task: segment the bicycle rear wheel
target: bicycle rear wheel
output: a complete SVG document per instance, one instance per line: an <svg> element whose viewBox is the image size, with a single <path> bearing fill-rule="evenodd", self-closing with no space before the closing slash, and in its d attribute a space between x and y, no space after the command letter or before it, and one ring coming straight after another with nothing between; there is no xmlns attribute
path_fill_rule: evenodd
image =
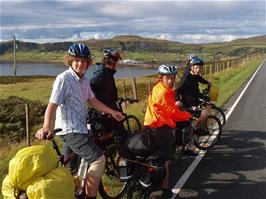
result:
<svg viewBox="0 0 266 199"><path fill-rule="evenodd" d="M213 112L214 110L214 115L220 120L222 127L225 125L226 121L226 117L224 112L221 108L214 106L212 106Z"/></svg>
<svg viewBox="0 0 266 199"><path fill-rule="evenodd" d="M104 154L105 154L106 158L106 166L104 174L101 179L100 185L99 188L99 192L102 198L107 199L117 198L121 198L124 194L126 190L127 184L127 182L122 182L119 177L119 172L117 164L119 155L119 146L117 145L112 145L108 147L107 147Z"/></svg>
<svg viewBox="0 0 266 199"><path fill-rule="evenodd" d="M219 119L215 116L211 115L210 114L200 128L203 128L206 132L208 134L204 135L194 135L194 145L198 148L204 150L206 150L210 148L215 145L218 141L222 133L222 126Z"/></svg>
<svg viewBox="0 0 266 199"><path fill-rule="evenodd" d="M137 117L133 115L126 115L124 119L123 124L125 128L129 135L130 134L138 132L141 132L141 124Z"/></svg>

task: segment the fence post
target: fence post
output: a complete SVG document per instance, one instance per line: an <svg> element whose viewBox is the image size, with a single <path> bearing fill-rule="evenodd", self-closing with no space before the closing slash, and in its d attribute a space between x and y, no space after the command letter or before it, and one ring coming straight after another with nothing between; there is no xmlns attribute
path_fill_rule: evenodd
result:
<svg viewBox="0 0 266 199"><path fill-rule="evenodd" d="M136 80L134 76L132 79L132 83L133 95L134 99L138 100L137 99L137 93Z"/></svg>
<svg viewBox="0 0 266 199"><path fill-rule="evenodd" d="M122 84L123 90L122 88L123 92L123 97L126 98L126 92L125 81L123 81Z"/></svg>
<svg viewBox="0 0 266 199"><path fill-rule="evenodd" d="M29 126L29 122L28 107L28 103L26 103L25 106L25 112L26 116L25 114L26 118L26 132L27 146L30 146L30 141Z"/></svg>

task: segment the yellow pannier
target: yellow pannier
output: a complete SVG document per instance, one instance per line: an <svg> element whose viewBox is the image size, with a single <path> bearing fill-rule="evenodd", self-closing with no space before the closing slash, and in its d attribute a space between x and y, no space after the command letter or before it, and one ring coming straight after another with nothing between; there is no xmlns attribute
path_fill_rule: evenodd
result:
<svg viewBox="0 0 266 199"><path fill-rule="evenodd" d="M14 158L13 157L9 163L9 170L8 174L10 178L10 184L14 187L18 188L24 191L32 181L38 177L46 175L49 172L57 167L57 163L58 159L55 150L48 146L44 145L36 145L34 146L26 147L18 151Z"/></svg>
<svg viewBox="0 0 266 199"><path fill-rule="evenodd" d="M16 192L14 187L10 184L10 178L8 174L4 179L2 183L2 194L4 197L4 199L16 199L15 195L18 195L18 192Z"/></svg>
<svg viewBox="0 0 266 199"><path fill-rule="evenodd" d="M74 183L73 177L70 173L66 168L60 167L62 168L57 168L53 170L46 175L38 178L29 185L26 191L27 195L29 199L74 199L75 184Z"/></svg>

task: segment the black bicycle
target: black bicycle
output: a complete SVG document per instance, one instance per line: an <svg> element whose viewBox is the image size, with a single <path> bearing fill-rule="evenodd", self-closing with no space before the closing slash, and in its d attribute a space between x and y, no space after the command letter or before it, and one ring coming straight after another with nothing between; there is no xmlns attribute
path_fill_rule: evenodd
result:
<svg viewBox="0 0 266 199"><path fill-rule="evenodd" d="M220 121L217 117L213 115L209 115L201 125L200 127L203 131L204 132L199 132L197 133L193 131L192 132L192 140L194 145L198 148L204 150L206 150L210 148L216 144L219 140L221 136L222 132L222 125ZM191 113L193 117L193 121L196 121L200 116L203 107L207 105L211 105L211 102L206 98L200 98L201 103L199 106L195 107L190 107L192 108L185 110Z"/></svg>
<svg viewBox="0 0 266 199"><path fill-rule="evenodd" d="M79 163L84 161L82 158L79 162L78 171L77 175L73 176L75 184L75 198L78 199L84 199L86 198L85 185L85 178L87 171L88 166L84 167L85 166ZM63 130L59 128L58 129L54 129L49 138L47 136L46 139L51 141L56 152L58 157L58 161L60 162L63 167L65 167L68 163L70 161L74 158L74 154L69 156L68 158L65 158L60 151L59 147L57 143L54 138L55 134Z"/></svg>
<svg viewBox="0 0 266 199"><path fill-rule="evenodd" d="M123 113L124 117L123 122L125 129L129 134L131 134L135 132L141 132L142 129L140 128L142 127L140 122L136 116L134 115L130 115L126 114L123 110L123 104L127 104L138 103L138 100L129 98L118 98L117 103L119 110Z"/></svg>
<svg viewBox="0 0 266 199"><path fill-rule="evenodd" d="M106 199L113 198L118 198L123 195L125 191L125 187L126 183L119 180L119 172L118 168L117 163L119 148L119 144L115 143L115 139L114 135L110 132L106 132L105 134L99 133L101 132L97 130L89 132L89 137L102 149L107 161L106 162L105 172L101 180L99 187L99 192L102 197ZM84 161L83 159L79 158L78 163L78 170L77 175L74 175L76 186L76 198L79 199L85 198L85 178L88 167L84 168L83 169L80 163ZM53 148L55 149L62 166L64 166L76 156L73 152L67 159L62 155L56 142L53 138L49 140L51 140L53 144ZM60 129L55 129L53 133L54 134L62 130Z"/></svg>
<svg viewBox="0 0 266 199"><path fill-rule="evenodd" d="M146 133L139 134L135 134L130 137L121 145L119 161L119 167L120 173L124 180L126 184L125 189L125 194L123 198L133 199L134 198L141 199L145 199L149 198L154 192L158 191L162 191L161 183L165 176L166 172L163 157L164 156L162 151L156 149L156 147L151 143L152 139L150 134Z"/></svg>
<svg viewBox="0 0 266 199"><path fill-rule="evenodd" d="M92 109L90 109L88 120L89 131L92 132L94 142L102 149L105 155L106 159L106 166L104 174L103 174L99 188L99 192L102 198L107 199L117 198L121 198L125 194L126 188L127 183L120 179L120 175L118 166L120 142L117 142L115 132L111 131L112 127L106 127L104 123L109 123L106 121L112 119L110 115L105 115ZM122 103L137 103L138 101L133 99L125 98L118 98L117 104L120 110L123 114L124 118L122 122L126 131L128 135L131 134L141 132L141 124L137 117L133 115L128 115L123 112Z"/></svg>

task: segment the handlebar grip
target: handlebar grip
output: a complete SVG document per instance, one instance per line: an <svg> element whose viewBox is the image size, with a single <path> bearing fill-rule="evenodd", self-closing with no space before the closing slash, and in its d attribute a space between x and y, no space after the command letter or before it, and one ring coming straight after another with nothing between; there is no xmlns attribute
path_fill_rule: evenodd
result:
<svg viewBox="0 0 266 199"><path fill-rule="evenodd" d="M60 128L56 128L58 129L54 129L52 133L51 133L49 137L48 138L48 134L45 135L45 139L52 139L55 135L57 133L62 131L62 129Z"/></svg>

